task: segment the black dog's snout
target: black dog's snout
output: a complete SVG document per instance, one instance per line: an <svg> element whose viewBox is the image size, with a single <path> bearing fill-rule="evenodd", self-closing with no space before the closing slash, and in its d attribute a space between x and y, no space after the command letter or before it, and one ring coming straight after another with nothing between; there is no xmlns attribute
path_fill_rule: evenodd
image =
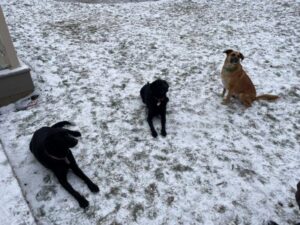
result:
<svg viewBox="0 0 300 225"><path fill-rule="evenodd" d="M78 140L74 139L72 145L72 147L74 147L78 144Z"/></svg>
<svg viewBox="0 0 300 225"><path fill-rule="evenodd" d="M68 140L69 144L69 146L70 148L74 147L78 144L78 140L70 136Z"/></svg>

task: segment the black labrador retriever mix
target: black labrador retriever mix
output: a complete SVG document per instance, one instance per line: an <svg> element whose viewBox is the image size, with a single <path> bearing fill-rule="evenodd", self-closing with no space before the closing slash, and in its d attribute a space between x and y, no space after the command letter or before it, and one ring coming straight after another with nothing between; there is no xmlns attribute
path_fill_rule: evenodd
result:
<svg viewBox="0 0 300 225"><path fill-rule="evenodd" d="M63 121L58 123L57 123L51 127L43 127L36 131L35 132L30 143L30 149L39 162L47 168L53 171L58 180L65 189L72 195L73 195L78 202L80 207L84 208L88 207L89 203L82 195L75 190L73 188L67 180L67 173L69 168L73 170L74 173L84 181L92 192L99 192L98 186L91 181L82 171L78 166L76 162L70 149L77 145L78 141L75 137L80 137L81 133L77 131L73 131L63 128L63 126L68 125L73 125L67 121Z"/></svg>
<svg viewBox="0 0 300 225"><path fill-rule="evenodd" d="M164 80L158 79L151 83L148 82L146 85L144 85L140 91L140 93L142 100L146 105L148 109L148 115L147 120L150 127L151 131L153 137L157 137L157 133L153 125L153 124L152 120L154 116L156 116L160 115L161 119L161 127L162 125L161 133L162 137L167 135L165 126L166 122L166 106L169 100L169 98L165 95L168 91L169 86L167 82Z"/></svg>

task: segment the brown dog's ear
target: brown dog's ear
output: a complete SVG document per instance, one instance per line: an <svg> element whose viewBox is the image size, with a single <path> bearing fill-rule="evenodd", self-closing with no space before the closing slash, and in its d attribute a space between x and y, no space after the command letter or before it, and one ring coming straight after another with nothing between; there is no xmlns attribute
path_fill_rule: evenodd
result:
<svg viewBox="0 0 300 225"><path fill-rule="evenodd" d="M240 56L241 60L244 60L244 57L242 53L239 53L239 58Z"/></svg>
<svg viewBox="0 0 300 225"><path fill-rule="evenodd" d="M223 52L224 53L228 54L234 51L232 49L228 49Z"/></svg>

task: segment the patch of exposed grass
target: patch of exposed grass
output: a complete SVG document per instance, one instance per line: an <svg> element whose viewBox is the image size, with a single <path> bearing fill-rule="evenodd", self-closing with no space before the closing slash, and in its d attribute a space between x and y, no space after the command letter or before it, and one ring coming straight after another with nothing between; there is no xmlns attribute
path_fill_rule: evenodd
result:
<svg viewBox="0 0 300 225"><path fill-rule="evenodd" d="M194 170L190 167L185 165L179 164L172 166L172 168L170 168L174 171L179 172L187 172L192 171Z"/></svg>

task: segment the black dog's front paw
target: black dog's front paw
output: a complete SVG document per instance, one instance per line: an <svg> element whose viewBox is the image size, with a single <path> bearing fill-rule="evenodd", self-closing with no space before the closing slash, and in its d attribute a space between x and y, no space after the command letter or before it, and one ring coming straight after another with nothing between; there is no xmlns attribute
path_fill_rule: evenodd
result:
<svg viewBox="0 0 300 225"><path fill-rule="evenodd" d="M156 138L158 135L156 131L153 131L151 132L153 137Z"/></svg>
<svg viewBox="0 0 300 225"><path fill-rule="evenodd" d="M99 192L99 188L96 184L92 183L90 184L88 184L88 186L91 191L92 192L97 193L95 192Z"/></svg>
<svg viewBox="0 0 300 225"><path fill-rule="evenodd" d="M89 206L89 202L83 197L82 198L78 200L79 204L81 208L87 208Z"/></svg>
<svg viewBox="0 0 300 225"><path fill-rule="evenodd" d="M161 135L165 137L167 135L166 130L162 130L161 133Z"/></svg>

